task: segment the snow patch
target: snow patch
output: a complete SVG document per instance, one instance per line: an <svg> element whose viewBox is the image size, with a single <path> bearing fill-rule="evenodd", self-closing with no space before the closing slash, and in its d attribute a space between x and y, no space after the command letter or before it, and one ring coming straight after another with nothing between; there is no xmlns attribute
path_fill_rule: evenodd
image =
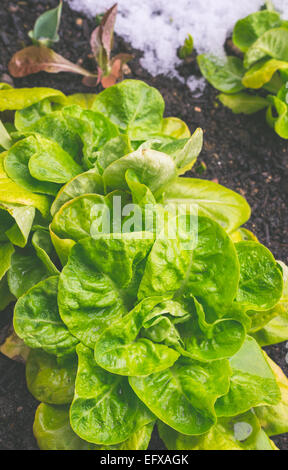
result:
<svg viewBox="0 0 288 470"><path fill-rule="evenodd" d="M115 30L120 36L131 43L134 48L142 50L144 54L140 64L154 76L161 74L180 78L176 68L181 62L177 56L177 50L183 43L188 33L192 34L195 47L198 53L211 53L221 56L225 55L223 47L227 36L231 32L236 21L258 10L264 4L264 0L242 0L238 1L230 0L118 0L118 13ZM92 16L104 12L114 4L116 0L67 0L72 8ZM288 19L288 0L274 0L275 7ZM191 77L188 84L192 90L203 90L204 81Z"/></svg>

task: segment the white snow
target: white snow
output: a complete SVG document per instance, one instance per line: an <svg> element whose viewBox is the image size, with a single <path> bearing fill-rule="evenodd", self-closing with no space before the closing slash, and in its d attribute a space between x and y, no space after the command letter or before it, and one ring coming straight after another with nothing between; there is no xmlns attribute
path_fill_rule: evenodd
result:
<svg viewBox="0 0 288 470"><path fill-rule="evenodd" d="M177 57L177 50L183 43L188 33L192 34L195 47L198 53L208 52L223 56L224 51L223 46L227 35L231 32L236 21L257 10L263 5L265 0L118 0L118 13L115 30L118 34L131 43L133 47L142 50L144 54L141 63L152 75L162 74L180 77L174 67L181 62ZM114 4L117 0L67 0L73 9L84 12L92 16L104 12ZM274 0L273 4L288 20L288 0ZM204 84L203 80L196 80L191 76L188 85L194 91L203 89Z"/></svg>

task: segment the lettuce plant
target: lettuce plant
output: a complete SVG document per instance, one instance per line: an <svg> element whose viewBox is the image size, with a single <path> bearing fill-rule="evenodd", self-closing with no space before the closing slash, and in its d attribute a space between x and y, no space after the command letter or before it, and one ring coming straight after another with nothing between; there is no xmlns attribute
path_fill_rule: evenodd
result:
<svg viewBox="0 0 288 470"><path fill-rule="evenodd" d="M59 42L59 37L58 32L60 24L62 11L62 0L60 0L58 7L52 9L45 12L37 18L33 30L29 31L29 36L32 40L35 45L43 45L49 47L55 42Z"/></svg>
<svg viewBox="0 0 288 470"><path fill-rule="evenodd" d="M188 34L186 38L185 39L184 43L180 48L178 52L178 57L183 60L187 59L192 53L194 48L194 40L191 34Z"/></svg>
<svg viewBox="0 0 288 470"><path fill-rule="evenodd" d="M82 81L84 85L93 87L101 83L104 88L114 85L119 80L123 79L123 70L124 66L132 57L130 54L120 53L111 58L111 52L113 45L114 28L117 12L117 4L113 5L103 16L100 25L95 28L91 35L90 44L93 56L97 64L98 72L91 72L77 64L73 63L54 51L50 47L53 43L59 40L58 32L62 9L62 2L61 0L57 8L47 11L36 20L33 31L28 32L34 44L23 49L15 53L11 59L8 68L12 76L17 77L22 77L43 71L50 73L68 72L79 74L84 77Z"/></svg>
<svg viewBox="0 0 288 470"><path fill-rule="evenodd" d="M96 95L65 95L59 91L47 88L15 89L5 86L0 88L0 111L15 111L13 124L4 122L5 136L1 139L0 174L1 243L0 248L0 310L14 303L14 332L0 350L9 356L26 360L27 387L40 403L35 416L34 433L40 449L147 449L155 425L168 449L275 449L270 436L288 431L287 379L260 347L288 339L287 305L288 271L243 225L250 217L250 208L242 196L214 182L181 176L193 166L202 147L202 130L197 128L192 135L184 122L174 117L163 117L164 101L158 91L139 81L127 80Z"/></svg>
<svg viewBox="0 0 288 470"><path fill-rule="evenodd" d="M218 97L221 102L235 113L253 114L266 108L266 118L269 125L274 128L277 134L284 139L288 139L288 102L287 98L288 68L288 22L282 19L279 13L270 8L252 14L238 21L235 25L232 38L234 45L239 51L241 57L228 56L226 61L209 55L198 55L198 63L203 75L211 85L221 92Z"/></svg>

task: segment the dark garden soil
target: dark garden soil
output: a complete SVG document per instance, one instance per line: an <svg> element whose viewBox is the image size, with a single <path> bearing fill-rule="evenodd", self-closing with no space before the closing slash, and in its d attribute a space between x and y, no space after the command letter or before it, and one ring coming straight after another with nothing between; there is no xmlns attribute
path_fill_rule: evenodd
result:
<svg viewBox="0 0 288 470"><path fill-rule="evenodd" d="M262 113L249 117L233 115L230 111L217 104L215 91L208 85L201 97L195 97L186 85L165 76L151 77L139 64L141 52L134 50L120 38L116 38L114 51L132 53L135 59L129 64L131 72L127 77L143 80L159 89L166 102L166 115L176 116L187 122L192 131L199 126L203 128L205 135L204 149L199 160L207 165L207 170L200 177L211 179L239 192L246 197L252 208L252 217L247 226L255 232L261 242L270 248L276 258L288 263L288 144L267 127ZM0 449L38 449L31 430L37 401L26 390L24 365L11 361L0 354ZM56 6L58 0L37 0L15 1L1 0L0 11L0 76L8 73L7 65L13 53L31 42L27 35L38 15L46 9ZM95 67L90 55L89 40L90 33L95 26L95 21L73 11L65 4L63 10L60 37L56 50L74 62L78 61L91 70ZM63 74L53 75L42 73L27 78L14 80L14 86L19 87L46 86L61 89L64 93L85 92L92 91L81 85L81 78L73 74ZM285 357L288 352L284 343L267 349L270 355L283 369L288 375L288 368ZM11 317L11 312L5 312L0 318L0 344L4 340ZM191 59L190 63L183 65L180 71L184 77L193 74L200 75L195 60ZM288 449L288 437L283 436L275 439L276 444L282 449ZM151 448L159 449L161 445L158 436L153 437Z"/></svg>

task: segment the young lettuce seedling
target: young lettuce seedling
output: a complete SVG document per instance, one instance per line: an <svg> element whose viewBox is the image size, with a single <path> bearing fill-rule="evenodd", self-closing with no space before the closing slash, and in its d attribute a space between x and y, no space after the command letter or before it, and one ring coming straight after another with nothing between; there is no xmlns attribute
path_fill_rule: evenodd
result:
<svg viewBox="0 0 288 470"><path fill-rule="evenodd" d="M132 59L132 55L121 53L111 58L111 53L113 46L114 28L117 12L117 4L115 4L104 15L99 26L91 33L90 44L92 52L98 66L98 75L96 85L100 82L104 88L114 85L118 79L123 79L123 67L128 61ZM93 85L93 78L89 77L85 77L83 83L89 86Z"/></svg>
<svg viewBox="0 0 288 470"><path fill-rule="evenodd" d="M36 45L43 45L49 47L54 43L59 41L59 37L58 32L60 24L61 17L62 11L62 0L60 0L58 7L47 11L38 17L35 23L33 30L28 33L28 34L32 41Z"/></svg>
<svg viewBox="0 0 288 470"><path fill-rule="evenodd" d="M184 43L179 50L178 55L180 59L184 60L189 57L192 53L194 48L194 40L191 34L188 34L184 42Z"/></svg>
<svg viewBox="0 0 288 470"><path fill-rule="evenodd" d="M77 64L68 60L48 47L59 40L58 32L62 8L62 1L56 9L48 11L39 17L35 24L34 29L29 34L34 44L19 51L14 54L8 66L10 74L14 77L22 77L43 71L50 73L69 72L79 74L84 77L83 81L84 85L93 87L101 83L105 89L123 78L123 67L133 57L128 54L121 53L111 58L111 52L113 45L114 28L117 12L117 4L111 7L104 15L99 26L92 32L90 42L92 52L98 67L98 72L91 72Z"/></svg>

